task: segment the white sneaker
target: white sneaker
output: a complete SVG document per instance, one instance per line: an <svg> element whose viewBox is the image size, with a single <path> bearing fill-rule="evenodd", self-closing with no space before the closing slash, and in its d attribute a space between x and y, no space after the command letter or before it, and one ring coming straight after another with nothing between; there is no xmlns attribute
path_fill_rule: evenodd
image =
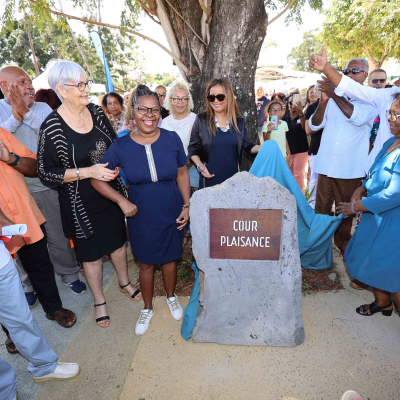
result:
<svg viewBox="0 0 400 400"><path fill-rule="evenodd" d="M155 312L153 308L153 310L145 309L141 309L141 313L136 325L135 332L136 335L139 336L143 335L148 330L150 321L153 316Z"/></svg>
<svg viewBox="0 0 400 400"><path fill-rule="evenodd" d="M177 296L175 295L174 297L168 298L166 300L171 312L171 314L174 319L178 321L182 319L183 315L183 310L180 304Z"/></svg>
<svg viewBox="0 0 400 400"><path fill-rule="evenodd" d="M34 376L33 379L34 383L39 383L47 381L56 380L69 380L74 378L78 376L80 372L80 368L78 364L74 363L69 363L59 362L54 372L43 376L37 377Z"/></svg>
<svg viewBox="0 0 400 400"><path fill-rule="evenodd" d="M349 390L344 393L341 399L342 400L362 400L361 394L360 396L357 392L356 392L352 390Z"/></svg>

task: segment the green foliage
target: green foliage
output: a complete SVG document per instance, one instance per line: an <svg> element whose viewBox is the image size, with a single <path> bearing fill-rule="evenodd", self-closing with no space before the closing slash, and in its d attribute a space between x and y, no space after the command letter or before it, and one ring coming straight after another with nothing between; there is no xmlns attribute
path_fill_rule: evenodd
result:
<svg viewBox="0 0 400 400"><path fill-rule="evenodd" d="M288 12L285 18L285 22L287 25L291 22L294 22L298 24L302 24L301 12L307 2L311 9L316 10L321 10L323 5L323 0L296 0ZM271 10L275 11L274 14L278 13L290 4L291 0L264 0L264 3L267 9L267 10Z"/></svg>
<svg viewBox="0 0 400 400"><path fill-rule="evenodd" d="M178 76L177 76L167 73L159 74L161 73L157 73L152 75L147 73L146 78L146 83L152 86L155 82L157 85L162 85L166 87L167 87L173 82L178 79Z"/></svg>
<svg viewBox="0 0 400 400"><path fill-rule="evenodd" d="M386 57L391 57L400 58L400 21L399 17L400 9L400 1L375 0L336 0L326 12L327 18L324 23L323 28L323 39L325 44L333 51L346 59L365 56L372 62L376 68L380 67Z"/></svg>
<svg viewBox="0 0 400 400"><path fill-rule="evenodd" d="M124 91L132 89L137 83L144 79L140 73L135 72L140 70L142 57L137 51L135 39L123 37L114 31L104 28L101 32L104 50L112 73L114 85L117 90ZM86 69L84 62L68 30L61 24L51 24L41 28L34 26L30 28L31 33L39 68L42 72L51 59L62 58L76 62ZM0 65L15 64L27 71L30 75L34 77L34 69L25 21L14 21L12 32L5 29L0 37ZM88 63L93 72L96 83L105 83L104 70L90 38L80 35L76 38L87 58Z"/></svg>
<svg viewBox="0 0 400 400"><path fill-rule="evenodd" d="M317 73L317 71L309 71L308 66L309 61L312 55L320 52L323 44L322 38L321 34L318 29L313 29L315 30L308 31L303 34L303 42L299 46L292 48L291 53L288 55L287 60L294 65L294 70L313 72ZM331 51L328 51L328 59L331 64L337 68L340 68L346 61L335 55L335 53Z"/></svg>

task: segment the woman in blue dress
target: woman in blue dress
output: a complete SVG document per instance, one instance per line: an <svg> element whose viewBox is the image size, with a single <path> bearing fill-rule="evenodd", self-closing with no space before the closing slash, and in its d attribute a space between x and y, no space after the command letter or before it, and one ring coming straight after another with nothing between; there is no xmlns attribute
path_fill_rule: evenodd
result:
<svg viewBox="0 0 400 400"><path fill-rule="evenodd" d="M201 174L199 188L210 187L222 183L239 171L243 150L252 158L258 153L260 146L252 143L248 136L244 120L240 115L232 86L225 78L211 80L206 89L206 103L205 112L198 115L193 125L188 150L189 156Z"/></svg>
<svg viewBox="0 0 400 400"><path fill-rule="evenodd" d="M153 304L154 264L161 264L164 282L167 295L167 303L170 308L172 317L179 321L184 313L175 293L177 274L176 260L182 257L182 231L189 219L190 180L186 164L187 159L181 140L176 132L171 132L157 127L160 117L160 106L157 94L140 84L132 98L133 115L138 130L116 140L108 149L101 162L108 163L108 168L112 170L119 166L124 172L129 186L129 199L124 198L107 183L92 179L92 185L105 197L117 203L127 218L130 240L133 254L140 262L140 280L144 303L135 331L136 335L142 335L147 331L151 319L154 314Z"/></svg>
<svg viewBox="0 0 400 400"><path fill-rule="evenodd" d="M394 136L384 144L361 187L354 194L350 203L340 203L338 211L348 215L363 211L362 219L346 250L344 256L351 275L356 279L372 287L376 298L373 303L360 306L356 311L361 315L370 316L381 311L383 315L390 316L393 310L392 297L400 309L400 248L399 244L400 228L400 94L397 94L387 114L391 132ZM367 198L362 199L366 194Z"/></svg>

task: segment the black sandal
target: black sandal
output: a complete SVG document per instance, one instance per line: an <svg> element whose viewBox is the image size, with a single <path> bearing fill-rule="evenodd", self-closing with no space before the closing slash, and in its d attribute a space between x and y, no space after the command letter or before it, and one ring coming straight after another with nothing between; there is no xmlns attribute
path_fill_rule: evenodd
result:
<svg viewBox="0 0 400 400"><path fill-rule="evenodd" d="M141 300L143 298L140 298L136 299L136 298L141 292L141 290L139 289L134 292L130 297L129 294L124 288L131 284L130 280L126 285L123 285L123 286L119 284L121 293L123 293L129 297L132 301L136 301L136 302Z"/></svg>
<svg viewBox="0 0 400 400"><path fill-rule="evenodd" d="M96 322L99 326L103 328L107 328L110 324L110 318L107 314L106 316L101 316L103 317L96 318ZM108 325L104 326L105 325L101 325L98 323L103 321L108 321L109 323ZM94 307L99 307L107 304L105 302L101 304L94 304Z"/></svg>
<svg viewBox="0 0 400 400"><path fill-rule="evenodd" d="M5 342L6 350L11 354L15 354L19 353L19 352L14 343L10 337L8 334Z"/></svg>
<svg viewBox="0 0 400 400"><path fill-rule="evenodd" d="M374 301L373 303L369 304L369 314L366 310L366 304L359 307L356 310L357 313L364 316L371 316L375 314L376 313L380 312L385 316L391 316L392 312L393 312L393 308L389 310L384 310L392 305L392 303L390 303L386 306L382 307L377 306Z"/></svg>

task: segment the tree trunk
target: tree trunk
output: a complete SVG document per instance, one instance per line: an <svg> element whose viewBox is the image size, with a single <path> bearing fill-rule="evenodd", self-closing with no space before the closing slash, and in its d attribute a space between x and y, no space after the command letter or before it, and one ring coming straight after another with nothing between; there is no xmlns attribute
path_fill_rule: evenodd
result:
<svg viewBox="0 0 400 400"><path fill-rule="evenodd" d="M184 77L191 85L195 106L195 112L200 112L204 110L204 93L207 82L213 78L224 77L232 84L241 114L245 117L249 136L253 141L257 143L257 115L255 103L255 77L256 67L263 41L265 37L268 21L263 0L243 0L239 1L225 0L213 0L211 7L211 19L209 27L210 41L206 46L203 42L207 37L204 33L204 24L203 11L198 0L162 0L180 50L182 62L189 68L189 73ZM251 165L244 159L242 169L248 169ZM192 31L193 29L202 39L201 41ZM176 10L180 13L182 18L178 16Z"/></svg>

